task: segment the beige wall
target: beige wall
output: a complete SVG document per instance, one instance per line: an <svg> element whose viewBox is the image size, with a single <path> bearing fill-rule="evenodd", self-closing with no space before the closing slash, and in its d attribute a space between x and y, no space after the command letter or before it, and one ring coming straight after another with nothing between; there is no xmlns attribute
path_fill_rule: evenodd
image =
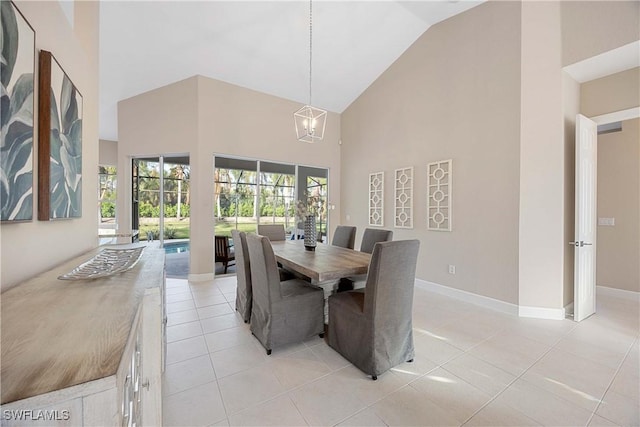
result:
<svg viewBox="0 0 640 427"><path fill-rule="evenodd" d="M518 303L518 237L520 104L520 3L484 4L434 26L425 33L342 114L342 223L358 226L356 247L367 224L367 190L369 173L385 170L385 228L394 230L394 239L420 238L421 244L417 275L421 279L513 303ZM426 163L453 158L453 232L426 231ZM414 166L414 230L393 229L393 173L396 168ZM456 265L456 275L448 274L448 264Z"/></svg>
<svg viewBox="0 0 640 427"><path fill-rule="evenodd" d="M125 206L118 212L130 212L130 156L169 154L181 153L190 155L191 167L191 247L190 274L212 274L214 269L213 262L213 175L214 155L218 154L329 168L329 199L337 208L330 212L329 220L332 229L339 223L340 201L340 116L330 112L324 140L315 144L303 144L296 140L292 114L301 106L297 103L204 77L197 76L120 102L118 110L119 136L118 146L119 154L118 206ZM122 232L130 232L131 224L128 214L118 218L118 225Z"/></svg>
<svg viewBox="0 0 640 427"><path fill-rule="evenodd" d="M563 308L564 264L564 132L563 92L561 66L561 48L560 5L556 2L523 2L522 7L521 110L520 191L519 306L552 309Z"/></svg>
<svg viewBox="0 0 640 427"><path fill-rule="evenodd" d="M562 33L563 65L568 65L625 45L640 39L640 1L593 1L588 0L584 1L561 1L562 19Z"/></svg>
<svg viewBox="0 0 640 427"><path fill-rule="evenodd" d="M118 162L118 146L116 141L104 140L100 139L99 142L99 159L98 161L100 166L116 166Z"/></svg>
<svg viewBox="0 0 640 427"><path fill-rule="evenodd" d="M588 117L591 117L613 112L629 109L640 105L640 68L638 67L588 82L581 84L581 113Z"/></svg>
<svg viewBox="0 0 640 427"><path fill-rule="evenodd" d="M598 136L598 195L597 212L599 218L615 218L615 226L597 226L597 274L596 281L598 285L611 287L631 291L640 292L640 272L639 268L640 248L640 118L623 122L622 131Z"/></svg>
<svg viewBox="0 0 640 427"><path fill-rule="evenodd" d="M416 166L415 218L413 231L394 230L396 238L418 236L422 242L418 278L529 307L529 315L560 317L564 306L573 300L573 254L567 244L573 235L574 139L575 116L581 109L579 84L562 72L562 66L638 40L636 2L489 2L432 27L344 112L342 126L343 221L366 227L367 173L383 170L387 172L386 187L391 192L393 169L406 166ZM427 232L423 223L425 198L420 190L426 181L424 166L427 162L451 157L454 161L454 231L450 233ZM392 228L393 198L386 198L386 228ZM447 264L455 264L459 273L454 276L446 274ZM590 23L599 15L606 15L597 22ZM360 161L365 151L367 162Z"/></svg>
<svg viewBox="0 0 640 427"><path fill-rule="evenodd" d="M27 278L58 264L67 259L97 246L97 202L98 126L98 30L99 4L95 2L75 2L75 23L72 29L58 2L18 1L15 3L36 32L36 48L51 51L83 96L83 187L82 218L78 219L45 222L36 220L37 181L37 146L34 152L34 220L26 223L1 225L1 261L0 286L3 291ZM37 134L37 107L34 119L36 136ZM36 92L35 101L37 106L38 97Z"/></svg>

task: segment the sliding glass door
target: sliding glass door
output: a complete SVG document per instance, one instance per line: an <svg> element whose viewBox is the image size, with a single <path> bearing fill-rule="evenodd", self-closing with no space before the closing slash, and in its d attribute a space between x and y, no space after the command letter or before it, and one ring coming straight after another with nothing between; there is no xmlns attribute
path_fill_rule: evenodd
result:
<svg viewBox="0 0 640 427"><path fill-rule="evenodd" d="M327 224L327 190L328 170L324 169L258 160L241 159L222 156L216 156L214 178L214 201L215 235L231 236L231 230L236 229L247 232L255 232L258 224L283 224L288 237L300 232L295 215L296 203L299 199L316 214L318 231L322 236L326 236Z"/></svg>
<svg viewBox="0 0 640 427"><path fill-rule="evenodd" d="M319 241L327 242L328 222L328 214L327 210L328 202L328 169L310 167L302 166L298 166L298 177L299 189L298 187L299 200L305 200L309 211L316 216L316 230Z"/></svg>
<svg viewBox="0 0 640 427"><path fill-rule="evenodd" d="M260 196L259 204L260 208L260 213L259 224L283 224L284 228L290 233L295 225L295 189L296 184L295 179L295 165L282 164L260 161L258 166L260 170L259 174L260 178L259 184Z"/></svg>
<svg viewBox="0 0 640 427"><path fill-rule="evenodd" d="M232 159L227 160L220 158L216 158L216 166L214 172L214 199L215 235L231 236L231 230L236 229L247 232L255 232L257 222L256 205L257 185L257 162Z"/></svg>
<svg viewBox="0 0 640 427"><path fill-rule="evenodd" d="M138 237L140 241L185 239L189 239L190 213L190 201L189 186L190 170L188 157L161 157L136 158L132 159L132 229L138 231Z"/></svg>

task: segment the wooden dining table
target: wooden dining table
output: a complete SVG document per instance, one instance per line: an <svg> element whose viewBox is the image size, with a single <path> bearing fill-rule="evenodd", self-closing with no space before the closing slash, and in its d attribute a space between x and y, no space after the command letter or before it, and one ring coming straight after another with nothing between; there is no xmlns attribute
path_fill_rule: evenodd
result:
<svg viewBox="0 0 640 427"><path fill-rule="evenodd" d="M285 268L310 279L310 284L323 289L325 302L324 309L325 323L328 323L328 297L336 291L341 278L358 275L367 274L371 256L367 253L345 248L319 243L313 252L305 249L303 240L286 240L271 242L276 260Z"/></svg>
<svg viewBox="0 0 640 427"><path fill-rule="evenodd" d="M309 251L304 248L303 240L284 240L271 242L277 261L286 269L296 272L309 278L312 284L321 285L328 282L335 282L342 278L367 273L371 255L367 253L345 248L324 244L317 244L315 251Z"/></svg>

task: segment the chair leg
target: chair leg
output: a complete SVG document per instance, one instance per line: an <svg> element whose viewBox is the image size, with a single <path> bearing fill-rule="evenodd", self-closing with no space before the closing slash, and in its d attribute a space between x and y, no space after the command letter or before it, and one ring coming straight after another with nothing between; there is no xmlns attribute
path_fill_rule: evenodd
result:
<svg viewBox="0 0 640 427"><path fill-rule="evenodd" d="M228 263L226 262L224 262L224 274L227 274Z"/></svg>

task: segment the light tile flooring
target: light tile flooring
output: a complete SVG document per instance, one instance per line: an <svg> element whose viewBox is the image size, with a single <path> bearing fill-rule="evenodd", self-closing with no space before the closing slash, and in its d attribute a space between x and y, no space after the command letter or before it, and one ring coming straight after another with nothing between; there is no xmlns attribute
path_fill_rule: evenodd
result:
<svg viewBox="0 0 640 427"><path fill-rule="evenodd" d="M566 426L640 426L639 302L599 292L597 314L580 323L519 318L416 288L413 313L416 354L414 363L403 364L372 381L317 337L285 348L276 348L269 357L234 310L235 276L228 276L211 282L195 283L174 279L167 279L168 342L167 367L164 375L163 408L165 425L203 426L214 425L343 425L366 426L403 425L527 426L531 425Z"/></svg>

